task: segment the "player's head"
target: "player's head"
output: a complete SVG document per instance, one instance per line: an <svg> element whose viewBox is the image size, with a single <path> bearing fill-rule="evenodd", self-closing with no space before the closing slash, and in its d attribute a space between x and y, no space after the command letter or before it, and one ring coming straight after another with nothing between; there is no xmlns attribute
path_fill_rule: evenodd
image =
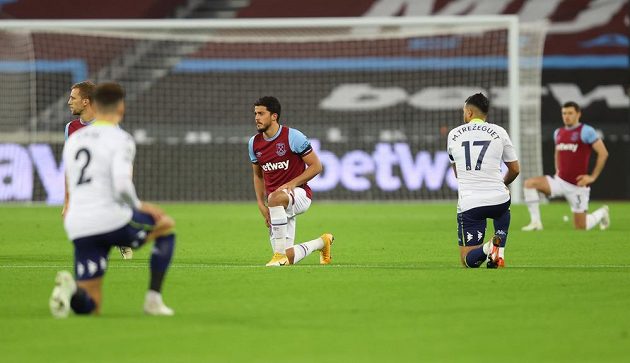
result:
<svg viewBox="0 0 630 363"><path fill-rule="evenodd" d="M97 116L101 118L105 117L111 120L118 122L121 120L125 110L125 106L124 102L125 92L123 88L120 84L113 82L106 82L100 84L96 87L93 95L94 105Z"/></svg>
<svg viewBox="0 0 630 363"><path fill-rule="evenodd" d="M259 133L265 132L274 122L279 122L281 111L281 105L278 99L272 96L264 96L257 100L254 104L254 109L256 126Z"/></svg>
<svg viewBox="0 0 630 363"><path fill-rule="evenodd" d="M489 101L487 97L481 93L476 93L466 99L463 109L463 119L465 123L469 122L473 119L477 118L485 120L489 110Z"/></svg>
<svg viewBox="0 0 630 363"><path fill-rule="evenodd" d="M579 123L579 120L581 116L581 110L579 105L576 102L570 101L563 104L561 112L562 112L562 118L565 126L570 127L574 126Z"/></svg>
<svg viewBox="0 0 630 363"><path fill-rule="evenodd" d="M96 86L93 82L89 81L84 81L74 84L71 88L71 92L67 103L73 115L81 116L86 110L90 110L91 108L93 93Z"/></svg>

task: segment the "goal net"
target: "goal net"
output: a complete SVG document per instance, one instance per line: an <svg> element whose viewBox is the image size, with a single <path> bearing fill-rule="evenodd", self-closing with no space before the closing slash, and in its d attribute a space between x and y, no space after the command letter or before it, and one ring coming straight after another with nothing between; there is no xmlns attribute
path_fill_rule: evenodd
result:
<svg viewBox="0 0 630 363"><path fill-rule="evenodd" d="M506 128L516 144L523 171L521 178L541 173L540 136L540 75L544 27L519 28L516 17L496 16L490 17L224 20L86 21L0 21L0 151L0 201L44 201L54 204L63 201L63 166L60 162L65 124L74 118L66 105L71 84L84 80L120 82L127 90L127 111L122 127L133 135L138 146L134 178L141 199L169 201L193 201L250 200L254 197L247 143L254 133L253 102L261 96L275 95L282 104L281 124L302 130L311 140L324 166L324 172L310 183L318 199L347 200L454 200L457 187L445 149L447 132L462 122L461 108L468 95L482 91L491 97L490 121ZM521 192L517 182L512 198L518 202Z"/></svg>

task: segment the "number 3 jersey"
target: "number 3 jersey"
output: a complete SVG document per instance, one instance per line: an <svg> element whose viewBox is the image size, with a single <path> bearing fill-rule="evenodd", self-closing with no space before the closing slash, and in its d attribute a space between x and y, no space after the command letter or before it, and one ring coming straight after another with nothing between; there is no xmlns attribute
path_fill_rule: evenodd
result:
<svg viewBox="0 0 630 363"><path fill-rule="evenodd" d="M505 129L495 124L488 123L478 119L473 119L468 123L455 128L448 133L447 149L451 162L456 165L458 185L458 212L463 212L478 207L501 204L507 202L510 198L509 192L503 181L503 175L501 171L502 163L516 161L517 157L511 141Z"/></svg>
<svg viewBox="0 0 630 363"><path fill-rule="evenodd" d="M66 141L63 152L63 159L69 196L69 204L64 224L68 237L74 239L110 232L122 227L130 221L132 214L132 207L138 207L140 203L135 193L132 181L132 171L135 154L135 144L131 135L111 123L97 121L90 126L77 131Z"/></svg>

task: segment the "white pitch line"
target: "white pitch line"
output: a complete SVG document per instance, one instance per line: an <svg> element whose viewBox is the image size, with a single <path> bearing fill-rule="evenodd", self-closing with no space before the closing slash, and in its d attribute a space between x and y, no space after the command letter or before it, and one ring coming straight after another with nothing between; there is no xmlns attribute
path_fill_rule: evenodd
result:
<svg viewBox="0 0 630 363"><path fill-rule="evenodd" d="M324 268L347 269L396 269L419 270L454 269L462 269L458 266L453 265L433 266L403 265L330 265L326 266L314 265L295 265L290 268ZM507 270L514 269L630 269L630 265L519 265L511 265ZM265 265L248 265L194 264L173 264L170 268L181 269L265 269ZM59 268L72 269L71 265L0 265L0 269L59 269ZM118 269L148 269L146 265L133 264L125 265L115 265L111 268Z"/></svg>

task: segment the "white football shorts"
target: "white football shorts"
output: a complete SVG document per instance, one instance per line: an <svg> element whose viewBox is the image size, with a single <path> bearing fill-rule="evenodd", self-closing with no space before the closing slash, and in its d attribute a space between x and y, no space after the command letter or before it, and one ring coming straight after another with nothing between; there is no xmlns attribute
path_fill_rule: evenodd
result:
<svg viewBox="0 0 630 363"><path fill-rule="evenodd" d="M556 175L552 176L547 175L546 177L550 187L551 193L550 198L564 197L569 203L573 213L583 213L588 211L588 207L590 196L590 187L581 187L567 182Z"/></svg>

